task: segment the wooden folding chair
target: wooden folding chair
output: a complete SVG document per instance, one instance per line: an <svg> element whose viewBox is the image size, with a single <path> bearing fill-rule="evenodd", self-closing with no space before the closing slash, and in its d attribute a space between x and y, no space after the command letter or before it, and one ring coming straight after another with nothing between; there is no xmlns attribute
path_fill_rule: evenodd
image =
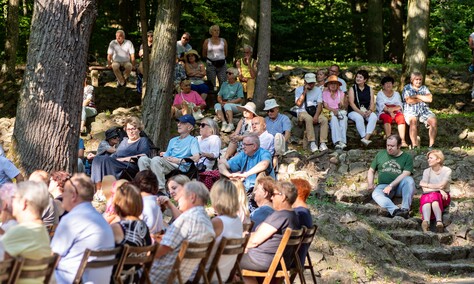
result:
<svg viewBox="0 0 474 284"><path fill-rule="evenodd" d="M310 270L313 282L313 283L317 283L312 263L312 261L308 250L305 259L304 257L306 263L301 263L298 253L297 258L297 265L299 265L299 269L301 272L302 277L303 275L303 279L302 280L300 275L301 284L302 283L306 283L306 281L304 278L304 272L307 268L308 269ZM317 230L317 225L313 225L313 227L306 230L305 234L302 240L301 245L305 244L309 244L310 245L313 241L315 234Z"/></svg>
<svg viewBox="0 0 474 284"><path fill-rule="evenodd" d="M159 244L154 244L149 246L139 247L130 246L126 244L122 252L122 256L120 259L113 277L115 282L120 284L124 284L122 277L129 275L133 272L137 271L134 268L132 272L128 273L124 270L124 265L140 265L142 270L140 279L140 283L146 283L151 284L149 277L149 273L151 268L158 245Z"/></svg>
<svg viewBox="0 0 474 284"><path fill-rule="evenodd" d="M208 259L211 251L215 241L214 237L210 241L202 243L196 243L185 241L182 243L180 251L177 257L171 273L167 282L168 284L172 284L177 277L180 284L186 283L188 279L183 279L180 269L182 264L187 261L200 260L197 266L198 269L194 278L190 283L199 283L201 276L204 280L204 283L209 284L209 280L205 270Z"/></svg>
<svg viewBox="0 0 474 284"><path fill-rule="evenodd" d="M87 268L94 268L92 269L99 268L110 267L118 264L119 260L120 260L123 249L123 247L117 247L117 248L102 250L96 250L96 251L88 249L85 250L84 254L75 277L73 281L74 284L78 284L82 283L82 277L84 273ZM89 257L95 257L98 258L89 262Z"/></svg>
<svg viewBox="0 0 474 284"><path fill-rule="evenodd" d="M5 261L0 261L0 283L11 284L15 284L19 276L19 272L21 268L22 263L22 259L9 258L11 259L3 260Z"/></svg>
<svg viewBox="0 0 474 284"><path fill-rule="evenodd" d="M42 283L48 284L57 265L59 261L59 256L56 252L52 256L43 258L38 260L30 259L26 259L20 258L22 263L20 269L18 280L25 279L31 279L42 278L44 279Z"/></svg>
<svg viewBox="0 0 474 284"><path fill-rule="evenodd" d="M293 257L293 251L298 249L299 246L304 235L304 229L296 230L292 230L288 228L284 233L281 241L269 268L266 272L247 270L246 269L242 270L242 276L259 277L264 277L263 284L269 284L273 278L284 278L287 284L291 283L290 280L290 273L289 269L292 263L287 264L283 256L291 251L292 252L291 256Z"/></svg>
<svg viewBox="0 0 474 284"><path fill-rule="evenodd" d="M244 234L247 233L251 233L252 230L254 225L254 221L250 221L250 223L244 223L243 226L243 230Z"/></svg>
<svg viewBox="0 0 474 284"><path fill-rule="evenodd" d="M217 247L216 253L207 273L207 277L211 282L215 272L218 279L218 284L227 283L243 283L243 280L240 266L240 262L246 247L248 241L250 237L250 234L246 234L243 238L230 238L228 239L224 237L222 238L218 248ZM227 281L223 282L222 276L218 266L220 260L222 256L229 256L231 255L235 255L236 259L235 263L228 276L226 277ZM240 278L240 282L234 282L233 279L237 272Z"/></svg>

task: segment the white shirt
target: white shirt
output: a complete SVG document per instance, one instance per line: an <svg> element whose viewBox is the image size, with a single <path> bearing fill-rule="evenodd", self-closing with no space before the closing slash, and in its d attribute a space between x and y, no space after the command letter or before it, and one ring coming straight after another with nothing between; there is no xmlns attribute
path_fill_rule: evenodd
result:
<svg viewBox="0 0 474 284"><path fill-rule="evenodd" d="M214 158L218 158L219 156L220 151L221 147L221 140L219 136L215 135L212 135L208 137L204 139L203 140L202 136L197 136L199 146L201 153L209 153L213 154ZM200 164L201 162L202 164L203 160L207 170L212 170L213 167L216 161L215 159L213 160L208 158L202 157L201 157L199 161Z"/></svg>
<svg viewBox="0 0 474 284"><path fill-rule="evenodd" d="M275 152L274 145L274 136L267 131L266 131L259 135L260 145L260 147L270 152L271 155L273 156Z"/></svg>
<svg viewBox="0 0 474 284"><path fill-rule="evenodd" d="M308 90L306 94L306 102L308 107L311 106L317 106L318 104L323 102L322 97L322 89L316 86L311 90ZM300 98L304 91L304 86L300 86L295 89L295 102ZM305 105L304 101L300 108L295 108L295 112L299 113L302 112L306 112Z"/></svg>
<svg viewBox="0 0 474 284"><path fill-rule="evenodd" d="M378 117L384 112L383 110L386 105L397 105L401 107L403 106L402 103L400 94L394 90L394 94L389 98L384 94L382 90L377 93L376 100L376 105L377 117Z"/></svg>
<svg viewBox="0 0 474 284"><path fill-rule="evenodd" d="M112 60L114 62L118 62L122 63L126 62L130 62L130 55L134 54L135 52L134 47L131 41L125 39L123 43L121 45L116 41L118 40L112 40L109 45L107 53L109 55L113 55Z"/></svg>

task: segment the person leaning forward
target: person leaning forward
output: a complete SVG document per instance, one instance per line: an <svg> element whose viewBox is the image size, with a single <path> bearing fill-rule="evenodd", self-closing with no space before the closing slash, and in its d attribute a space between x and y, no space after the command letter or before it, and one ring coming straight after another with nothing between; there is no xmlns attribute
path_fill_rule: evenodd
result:
<svg viewBox="0 0 474 284"><path fill-rule="evenodd" d="M107 67L112 69L117 79L117 86L125 86L132 70L135 65L135 50L133 45L131 41L125 39L125 32L122 30L117 30L116 35L116 39L111 41L109 44L107 52ZM120 69L121 67L125 68L124 69L123 75Z"/></svg>
<svg viewBox="0 0 474 284"><path fill-rule="evenodd" d="M409 213L415 189L414 179L410 176L413 171L413 160L412 156L405 152L401 151L401 138L397 135L392 135L387 138L386 145L386 150L380 151L372 162L367 174L368 186L368 190L373 190L372 197L378 205L388 210L391 216L400 216L406 219L409 217ZM393 196L402 196L402 202L401 208L394 204L392 200ZM376 170L378 173L378 185L373 184Z"/></svg>

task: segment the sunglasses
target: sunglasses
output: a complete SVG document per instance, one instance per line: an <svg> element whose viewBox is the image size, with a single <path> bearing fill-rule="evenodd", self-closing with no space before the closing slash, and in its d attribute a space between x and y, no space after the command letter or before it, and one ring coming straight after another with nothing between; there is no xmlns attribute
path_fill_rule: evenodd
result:
<svg viewBox="0 0 474 284"><path fill-rule="evenodd" d="M198 125L202 128L207 127L205 126L209 126L210 125L205 123L201 123Z"/></svg>
<svg viewBox="0 0 474 284"><path fill-rule="evenodd" d="M268 113L272 113L276 111L275 109L271 109L266 111Z"/></svg>
<svg viewBox="0 0 474 284"><path fill-rule="evenodd" d="M231 72L226 72L227 75L233 75L233 73Z"/></svg>

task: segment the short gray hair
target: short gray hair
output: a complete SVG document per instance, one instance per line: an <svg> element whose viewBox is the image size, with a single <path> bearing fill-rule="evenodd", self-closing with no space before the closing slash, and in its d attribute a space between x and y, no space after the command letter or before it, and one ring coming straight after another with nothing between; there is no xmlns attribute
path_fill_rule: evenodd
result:
<svg viewBox="0 0 474 284"><path fill-rule="evenodd" d="M205 185L201 182L197 181L192 181L185 184L184 188L186 195L190 193L194 193L201 201L203 205L206 205L209 201L209 191Z"/></svg>
<svg viewBox="0 0 474 284"><path fill-rule="evenodd" d="M41 217L41 215L44 210L49 204L49 194L48 189L45 183L41 182L29 181L25 181L17 184L17 188L16 193L18 198L27 200L37 215Z"/></svg>
<svg viewBox="0 0 474 284"><path fill-rule="evenodd" d="M239 72L237 68L231 67L227 69L227 72L231 72L236 79L239 75Z"/></svg>
<svg viewBox="0 0 474 284"><path fill-rule="evenodd" d="M124 31L119 29L119 30L116 31L116 35L118 33L121 33L125 38L125 32Z"/></svg>
<svg viewBox="0 0 474 284"><path fill-rule="evenodd" d="M94 185L89 177L83 173L76 173L69 179L65 182L65 184L64 188L69 187L69 189L73 191L77 191L77 193L82 200L84 201L88 201L89 202L93 200L95 189Z"/></svg>
<svg viewBox="0 0 474 284"><path fill-rule="evenodd" d="M260 140L258 134L254 132L250 132L252 133L245 134L243 138L247 138L251 139L253 143L257 144L258 147L260 147Z"/></svg>
<svg viewBox="0 0 474 284"><path fill-rule="evenodd" d="M244 44L243 48L244 52L246 48L247 49L251 52L253 53L253 47L247 44Z"/></svg>

